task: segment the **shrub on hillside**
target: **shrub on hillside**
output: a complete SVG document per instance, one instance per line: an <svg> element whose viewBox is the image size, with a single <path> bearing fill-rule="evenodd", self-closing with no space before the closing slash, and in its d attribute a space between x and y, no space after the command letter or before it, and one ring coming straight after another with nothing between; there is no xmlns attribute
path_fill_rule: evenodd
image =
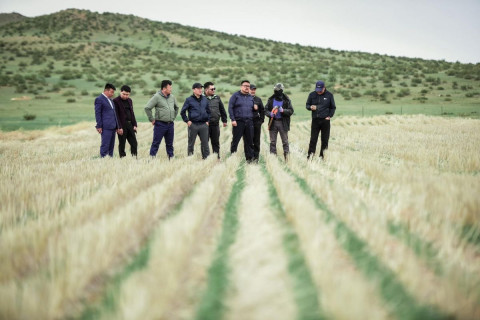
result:
<svg viewBox="0 0 480 320"><path fill-rule="evenodd" d="M36 115L35 114L31 114L27 113L23 115L23 118L28 121L34 120L36 117Z"/></svg>

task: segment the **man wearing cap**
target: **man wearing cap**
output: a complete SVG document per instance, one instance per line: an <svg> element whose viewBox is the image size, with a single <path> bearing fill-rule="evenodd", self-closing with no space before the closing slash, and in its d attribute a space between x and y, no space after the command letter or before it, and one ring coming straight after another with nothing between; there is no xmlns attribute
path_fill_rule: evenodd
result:
<svg viewBox="0 0 480 320"><path fill-rule="evenodd" d="M316 84L315 90L309 94L306 104L306 109L312 112L311 134L308 152L308 159L312 158L316 151L316 147L319 133L321 132L321 144L320 157L324 160L324 153L327 148L328 150L328 144L330 132L330 120L335 114L336 107L333 94L326 90L324 81L317 81Z"/></svg>
<svg viewBox="0 0 480 320"><path fill-rule="evenodd" d="M174 157L174 149L173 145L174 135L174 120L178 113L178 109L176 98L171 94L172 88L172 82L169 80L163 80L161 84L161 91L157 92L147 103L145 110L147 117L154 127L153 138L152 144L150 150L150 156L155 157L158 151L161 141L165 136L166 150L169 160ZM151 113L154 108L155 110L155 114Z"/></svg>
<svg viewBox="0 0 480 320"><path fill-rule="evenodd" d="M189 156L193 155L195 142L197 135L200 137L201 145L202 159L206 159L209 155L209 145L208 147L209 130L208 126L210 119L210 111L208 99L202 95L202 90L203 86L199 83L194 83L192 87L193 94L185 100L185 102L181 110L181 115L183 120L188 126L188 147L187 151Z"/></svg>
<svg viewBox="0 0 480 320"><path fill-rule="evenodd" d="M233 129L232 130L233 136L231 144L231 153L235 153L237 150L238 144L243 137L245 155L247 162L251 162L254 156L253 149L253 116L254 102L253 97L249 94L250 86L250 82L244 79L241 83L241 88L230 97L228 111L231 121Z"/></svg>
<svg viewBox="0 0 480 320"><path fill-rule="evenodd" d="M260 150L261 132L261 125L263 124L265 116L265 111L263 103L260 97L256 96L256 85L250 83L250 94L254 99L253 122L253 129L254 127L253 136L253 148L254 156L253 160L258 162Z"/></svg>
<svg viewBox="0 0 480 320"><path fill-rule="evenodd" d="M223 102L220 97L215 94L216 89L213 82L206 82L204 85L204 92L207 99L209 103L210 112L209 131L209 137L211 144L212 148L212 152L217 154L217 158L220 159L220 132L219 121L221 120L223 124L223 128L227 126L227 117Z"/></svg>
<svg viewBox="0 0 480 320"><path fill-rule="evenodd" d="M276 145L278 133L280 133L283 149L285 161L287 161L289 152L288 132L290 129L290 118L294 111L291 101L287 95L283 93L284 87L283 83L277 83L274 87L274 94L269 98L265 107L267 117L270 118L268 127L270 136L270 153L277 155Z"/></svg>

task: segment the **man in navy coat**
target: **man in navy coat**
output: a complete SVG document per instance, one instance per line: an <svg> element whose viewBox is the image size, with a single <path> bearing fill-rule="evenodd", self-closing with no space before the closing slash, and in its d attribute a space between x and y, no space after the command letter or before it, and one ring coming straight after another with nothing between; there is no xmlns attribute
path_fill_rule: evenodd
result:
<svg viewBox="0 0 480 320"><path fill-rule="evenodd" d="M101 136L100 156L103 157L107 156L113 157L114 146L115 142L115 135L116 131L119 135L123 135L123 130L119 128L117 117L115 111L114 104L111 99L113 96L116 89L114 85L107 83L102 94L95 99L95 109L96 127L97 131Z"/></svg>

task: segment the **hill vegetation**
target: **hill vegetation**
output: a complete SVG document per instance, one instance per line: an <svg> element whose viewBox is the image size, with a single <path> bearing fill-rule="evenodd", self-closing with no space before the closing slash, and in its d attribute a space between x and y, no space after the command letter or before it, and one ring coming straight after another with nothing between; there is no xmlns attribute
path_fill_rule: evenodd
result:
<svg viewBox="0 0 480 320"><path fill-rule="evenodd" d="M283 82L298 111L302 110L308 92L312 91L315 80L324 79L328 89L334 92L339 105L338 114L359 115L401 113L449 114L478 117L480 89L480 64L467 64L344 51L285 43L234 35L170 23L152 21L135 16L70 9L53 14L17 20L0 26L0 93L9 99L27 96L23 99L51 100L43 105L53 105L57 114L38 111L37 122L44 122L45 126L57 124L61 113L65 124L91 119L92 96L98 95L106 82L111 82L118 86L129 84L133 89L141 105L158 89L162 79L169 78L174 82L174 92L181 102L190 94L192 82L213 80L217 84L221 98L227 98L237 89L241 80L247 78L259 87L258 93L265 98L270 95L272 86L278 82ZM42 105L41 101L11 103L3 101L0 110L3 120L0 129L9 130L19 125L8 126L9 115L19 119L38 105ZM71 109L71 104L78 106L67 118L64 109ZM298 112L299 117L308 117L307 112Z"/></svg>

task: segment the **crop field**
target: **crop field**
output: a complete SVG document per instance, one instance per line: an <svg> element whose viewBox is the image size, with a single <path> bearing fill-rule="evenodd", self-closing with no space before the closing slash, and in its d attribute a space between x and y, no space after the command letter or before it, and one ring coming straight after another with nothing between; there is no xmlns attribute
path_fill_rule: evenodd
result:
<svg viewBox="0 0 480 320"><path fill-rule="evenodd" d="M221 130L221 160L213 156L201 161L199 140L193 156L187 158L187 130L184 123L176 122L175 158L168 162L163 141L156 159L148 157L152 134L152 124L140 123L138 136L139 158L115 158L98 158L100 139L91 122L44 130L0 132L0 319L359 319L480 319L480 120L416 115L385 115L365 118L343 116L333 119L330 146L325 159L306 160L310 131L310 121L293 120L290 134L290 161L268 154L267 130L264 124L261 159L258 164L245 164L242 143L237 154L230 154L231 126Z"/></svg>

